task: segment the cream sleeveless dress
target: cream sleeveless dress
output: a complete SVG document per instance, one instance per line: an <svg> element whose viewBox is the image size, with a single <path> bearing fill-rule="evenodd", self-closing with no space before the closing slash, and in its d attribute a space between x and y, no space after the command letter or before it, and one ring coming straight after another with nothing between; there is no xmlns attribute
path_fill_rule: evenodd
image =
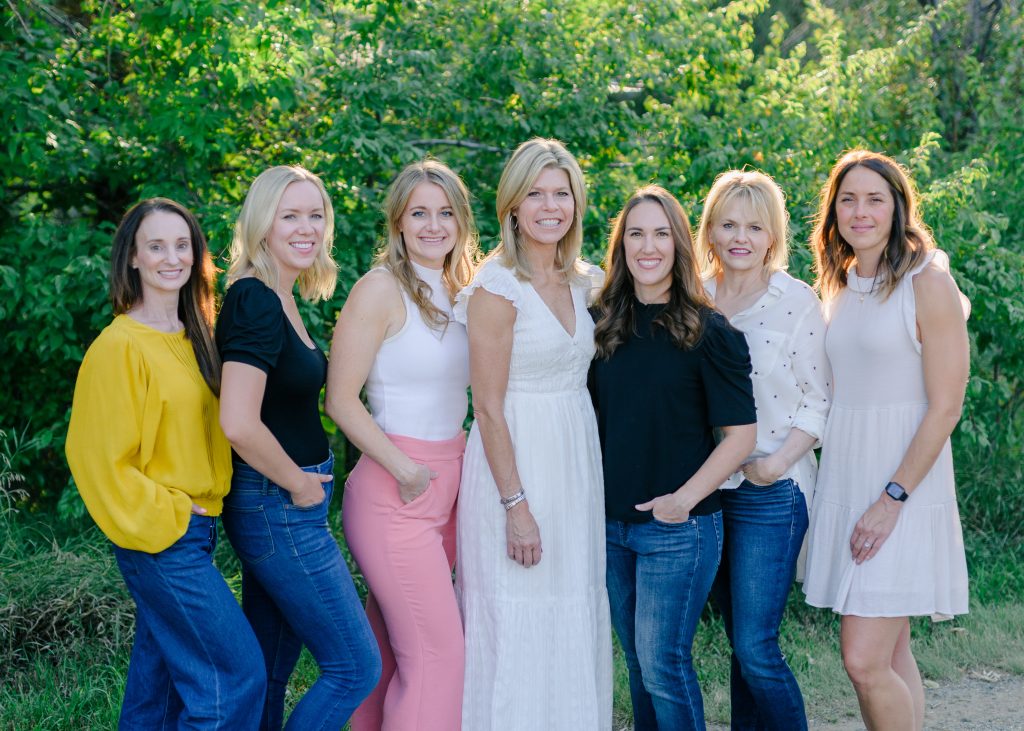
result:
<svg viewBox="0 0 1024 731"><path fill-rule="evenodd" d="M934 258L949 267L945 253L935 250L924 263L906 275L891 296L885 299L872 290L873 280L850 273L847 285L827 311L826 349L834 373L834 396L823 439L822 456L808 536L808 556L804 589L808 604L831 608L839 614L866 617L892 617L928 615L938 619L968 612L968 580L961 525L956 500L951 449L948 438L931 470L905 503L892 534L873 558L857 566L853 561L848 543L856 522L879 495L898 467L927 410L920 342L916 335L916 306L912 279Z"/></svg>

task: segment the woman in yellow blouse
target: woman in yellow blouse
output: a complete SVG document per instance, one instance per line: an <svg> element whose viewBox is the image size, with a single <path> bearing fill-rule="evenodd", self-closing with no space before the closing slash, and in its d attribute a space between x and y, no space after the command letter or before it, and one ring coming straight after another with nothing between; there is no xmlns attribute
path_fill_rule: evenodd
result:
<svg viewBox="0 0 1024 731"><path fill-rule="evenodd" d="M89 513L113 544L116 560L137 608L136 629L119 728L251 729L258 724L266 682L259 645L234 596L212 562L221 505L231 480L231 449L218 424L220 364L212 338L213 304L213 266L202 231L192 213L174 201L157 197L140 203L127 212L113 238L110 291L115 317L89 348L78 376L66 448L69 466Z"/></svg>

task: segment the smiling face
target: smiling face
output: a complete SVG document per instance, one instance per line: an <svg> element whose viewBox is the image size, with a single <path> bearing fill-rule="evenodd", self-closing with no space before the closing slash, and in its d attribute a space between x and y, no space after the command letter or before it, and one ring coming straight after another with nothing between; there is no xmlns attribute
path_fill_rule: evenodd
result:
<svg viewBox="0 0 1024 731"><path fill-rule="evenodd" d="M879 257L888 242L892 228L895 203L890 186L882 176L866 167L858 165L854 167L844 176L835 199L836 222L839 233L859 257L868 256Z"/></svg>
<svg viewBox="0 0 1024 731"><path fill-rule="evenodd" d="M447 256L455 246L459 232L455 213L444 190L434 183L424 181L415 186L399 221L400 229L409 258L417 264L432 269L441 269Z"/></svg>
<svg viewBox="0 0 1024 731"><path fill-rule="evenodd" d="M130 266L138 271L141 283L143 300L169 293L177 294L190 278L194 259L190 230L185 220L175 213L157 209L145 216L140 223L135 238L135 250L131 258Z"/></svg>
<svg viewBox="0 0 1024 731"><path fill-rule="evenodd" d="M290 183L286 188L278 204L271 229L266 236L267 248L279 268L279 274L282 280L293 281L299 273L312 265L323 242L325 227L325 214L324 203L318 188L310 181L303 180Z"/></svg>
<svg viewBox="0 0 1024 731"><path fill-rule="evenodd" d="M575 202L568 173L563 169L555 167L548 167L543 169L524 199L514 210L520 234L527 245L557 245L566 235L572 226L575 209Z"/></svg>
<svg viewBox="0 0 1024 731"><path fill-rule="evenodd" d="M634 206L626 216L622 250L626 265L632 277L637 298L646 303L667 302L671 283L675 252L675 244L668 217L660 204L653 201L643 201Z"/></svg>
<svg viewBox="0 0 1024 731"><path fill-rule="evenodd" d="M772 241L767 222L763 221L748 201L737 196L723 207L720 214L710 230L710 237L715 253L724 269L735 272L755 270L759 271L764 267Z"/></svg>

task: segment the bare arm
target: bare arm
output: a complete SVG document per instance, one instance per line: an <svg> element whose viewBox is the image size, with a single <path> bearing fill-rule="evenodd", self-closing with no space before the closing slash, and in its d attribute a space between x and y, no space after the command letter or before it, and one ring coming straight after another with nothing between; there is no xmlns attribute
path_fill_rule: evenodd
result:
<svg viewBox="0 0 1024 731"><path fill-rule="evenodd" d="M250 466L291 493L293 503L298 506L312 506L324 501L325 495L322 483L332 480L332 476L304 472L287 454L261 419L260 411L266 384L266 373L251 365L229 360L223 366L220 402L220 421L222 429L235 450Z"/></svg>
<svg viewBox="0 0 1024 731"><path fill-rule="evenodd" d="M756 424L721 427L724 437L693 476L676 491L635 506L640 511L651 510L655 518L662 522L677 523L686 521L692 508L717 489L740 465L749 455L756 443Z"/></svg>
<svg viewBox="0 0 1024 731"><path fill-rule="evenodd" d="M504 402L508 383L513 341L513 331L516 315L514 306L506 299L479 287L469 298L467 317L470 355L470 369L474 414L490 469L498 489L495 499L508 498L522 489L510 433L504 414ZM529 508L528 498L506 512L506 536L509 557L527 568L537 564L541 557L541 544L539 528Z"/></svg>
<svg viewBox="0 0 1024 731"><path fill-rule="evenodd" d="M913 283L917 309L917 322L921 337L924 383L928 401L928 408L900 464L891 479L900 485L911 494L930 470L960 418L969 371L969 346L963 305L959 291L948 272L932 264L915 277ZM894 528L903 503L881 494L857 523L850 540L851 550L856 561L860 563L873 557Z"/></svg>
<svg viewBox="0 0 1024 731"><path fill-rule="evenodd" d="M431 472L426 466L415 463L391 442L372 418L359 397L383 341L400 330L408 316L419 316L415 312L407 313L396 281L390 273L383 271L372 271L359 280L353 288L338 318L332 342L325 402L325 410L357 448L386 469L397 480L402 501L408 503L425 491L431 478Z"/></svg>
<svg viewBox="0 0 1024 731"><path fill-rule="evenodd" d="M743 476L750 482L756 485L770 485L778 480L800 459L813 448L817 438L797 428L792 428L781 446L773 453L742 465Z"/></svg>

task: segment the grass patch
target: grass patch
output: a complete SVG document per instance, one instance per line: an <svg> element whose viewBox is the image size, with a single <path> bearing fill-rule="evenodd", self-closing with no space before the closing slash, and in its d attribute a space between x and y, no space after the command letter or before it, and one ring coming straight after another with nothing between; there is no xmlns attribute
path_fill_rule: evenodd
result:
<svg viewBox="0 0 1024 731"><path fill-rule="evenodd" d="M134 606L127 594L106 540L95 528L62 535L62 527L35 516L16 513L0 493L0 731L115 728L118 717L134 624ZM913 646L924 677L938 681L954 680L970 669L989 669L1024 675L1024 538L1017 523L1015 505L1020 503L1010 465L995 474L994 468L984 473L992 491L964 490L964 518L971 585L971 614L937 625L924 618L913 620ZM842 668L839 650L839 616L805 605L799 588L793 589L780 640L803 691L809 716L822 722L857 716L856 698ZM729 716L729 648L719 616L706 609L695 640L694 655L709 722L725 722ZM615 644L615 728L628 728L631 722L628 679L620 648ZM316 680L319 671L309 652L302 653L285 701L290 708ZM215 560L237 594L240 589L239 563L225 540L220 541ZM336 535L341 535L340 519L335 509L330 519ZM363 579L355 573L357 588L365 594Z"/></svg>

